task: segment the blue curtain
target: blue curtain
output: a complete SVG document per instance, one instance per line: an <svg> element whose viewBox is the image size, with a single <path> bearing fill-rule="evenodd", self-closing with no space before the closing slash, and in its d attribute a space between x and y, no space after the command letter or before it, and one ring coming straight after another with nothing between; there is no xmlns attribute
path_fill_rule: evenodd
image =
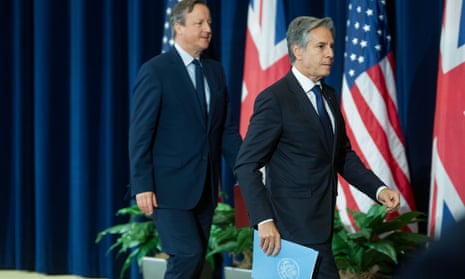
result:
<svg viewBox="0 0 465 279"><path fill-rule="evenodd" d="M141 0L118 1L110 0L76 0L64 1L42 0L6 0L0 2L0 176L2 180L0 196L0 269L33 270L49 274L67 273L85 276L117 278L121 262L112 254L106 254L111 238L95 245L95 237L100 230L124 221L114 213L130 203L124 197L129 180L127 150L128 113L131 100L131 89L140 64L160 52L163 27L165 1ZM439 42L443 1L423 0L387 1L390 24L394 39L399 112L406 141L412 183L418 209L427 212L428 204L429 176ZM221 61L225 67L236 118L239 113L248 0L209 1L213 19L214 35L209 55ZM342 78L346 9L346 1L336 0L315 1L303 0L284 0L287 23L298 15L331 16L336 24L336 63L327 81L339 90ZM232 202L231 186L235 182L230 172L225 170L224 188ZM137 278L141 275L134 269L130 277Z"/></svg>

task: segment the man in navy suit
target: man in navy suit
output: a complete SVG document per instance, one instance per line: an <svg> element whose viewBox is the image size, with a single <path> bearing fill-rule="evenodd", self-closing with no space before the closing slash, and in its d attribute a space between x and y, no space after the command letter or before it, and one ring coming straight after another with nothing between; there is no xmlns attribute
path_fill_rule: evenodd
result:
<svg viewBox="0 0 465 279"><path fill-rule="evenodd" d="M330 18L298 17L290 23L287 33L288 51L292 67L288 74L259 94L254 105L254 111L245 138L238 155L235 171L248 212L251 225L257 227L262 250L269 255L278 255L282 238L320 251L314 278L339 278L331 248L333 221L337 191L337 173L342 176L369 196L387 206L389 212L398 209L400 196L398 192L391 190L374 174L366 168L352 149L346 134L344 121L333 89L322 82L323 77L329 76L334 57L334 32L333 23ZM266 177L264 183L260 170L264 165Z"/></svg>
<svg viewBox="0 0 465 279"><path fill-rule="evenodd" d="M221 170L221 155L232 169L240 145L242 141L236 125L232 120L223 68L220 63L209 59L200 59L200 55L209 45L212 36L210 12L204 0L183 0L172 9L171 22L175 44L169 52L156 56L142 65L134 88L130 120L129 143L129 153L131 177L131 194L136 197L138 207L146 214L152 215L164 250L169 256L165 278L199 278L205 255L213 214L216 207Z"/></svg>

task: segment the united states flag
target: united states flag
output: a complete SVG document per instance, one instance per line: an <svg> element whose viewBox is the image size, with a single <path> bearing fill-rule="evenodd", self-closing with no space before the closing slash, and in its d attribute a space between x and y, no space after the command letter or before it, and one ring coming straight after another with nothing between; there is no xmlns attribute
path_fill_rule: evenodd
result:
<svg viewBox="0 0 465 279"><path fill-rule="evenodd" d="M290 65L287 53L286 36L286 26L284 14L283 4L281 0L250 0L248 11L248 22L246 34L245 59L244 64L242 99L240 119L240 131L242 136L245 136L253 110L253 106L256 96L264 89L280 78L284 76L289 69Z"/></svg>
<svg viewBox="0 0 465 279"><path fill-rule="evenodd" d="M170 24L170 19L172 8L181 0L167 0L165 12L164 31L162 41L162 51L163 53L169 50L174 44L174 42L172 38Z"/></svg>
<svg viewBox="0 0 465 279"><path fill-rule="evenodd" d="M464 166L465 144L465 88L464 84L465 70L465 10L462 0L446 0L444 9L440 51L434 131L432 161L430 203L428 233L432 237L439 238L448 227L455 223L465 215L465 171Z"/></svg>
<svg viewBox="0 0 465 279"><path fill-rule="evenodd" d="M345 39L344 68L341 109L346 120L347 125L346 129L353 148L368 168L372 169L388 186L401 192L401 205L400 212L412 211L415 207L414 200L410 187L409 174L404 147L404 142L398 117L394 73L394 61L391 49L391 37L388 31L385 0L350 0L348 6L347 34ZM340 177L337 205L342 221L349 225L353 224L352 216L346 212L347 208L366 212L374 202ZM412 226L411 230L417 230L416 226Z"/></svg>

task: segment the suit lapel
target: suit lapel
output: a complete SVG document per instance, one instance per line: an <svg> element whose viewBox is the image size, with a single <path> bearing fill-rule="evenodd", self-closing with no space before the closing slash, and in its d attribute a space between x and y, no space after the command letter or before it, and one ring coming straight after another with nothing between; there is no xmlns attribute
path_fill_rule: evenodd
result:
<svg viewBox="0 0 465 279"><path fill-rule="evenodd" d="M217 100L216 91L215 93L214 89L217 88L216 83L217 81L213 77L212 69L207 61L201 60L206 63L204 63L204 72L208 85L210 98L208 115L208 119L207 124L208 122L208 127L211 127L211 122L213 118L212 116L216 113L217 106L215 105Z"/></svg>
<svg viewBox="0 0 465 279"><path fill-rule="evenodd" d="M167 54L171 56L173 71L173 76L177 77L174 82L179 83L181 90L177 90L177 94L181 99L182 103L191 106L195 103L194 107L195 113L200 121L206 126L203 114L196 94L196 89L190 77L186 67L184 64L182 59L174 47Z"/></svg>
<svg viewBox="0 0 465 279"><path fill-rule="evenodd" d="M215 67L211 61L207 60L201 60L206 63L204 63L205 79L206 77L209 89L210 100L209 102L208 125L209 130L213 126L218 119L223 119L217 114L222 114L224 107L223 108L224 102L223 90L224 86L223 81L218 78L219 74L215 71L222 71L222 69Z"/></svg>
<svg viewBox="0 0 465 279"><path fill-rule="evenodd" d="M290 70L287 76L288 81L289 79L290 91L294 93L299 100L298 101L300 105L301 110L308 120L311 126L318 127L318 132L320 139L328 152L332 155L332 152L328 144L320 122L319 116L311 102L308 98L306 93L300 85ZM333 108L331 108L333 115Z"/></svg>
<svg viewBox="0 0 465 279"><path fill-rule="evenodd" d="M323 89L322 91L323 95L327 102L331 111L334 121L334 133L333 154L337 143L338 133L341 126L338 115L339 115L339 104L336 98L336 94L335 94L334 90L329 87L323 82L322 83Z"/></svg>

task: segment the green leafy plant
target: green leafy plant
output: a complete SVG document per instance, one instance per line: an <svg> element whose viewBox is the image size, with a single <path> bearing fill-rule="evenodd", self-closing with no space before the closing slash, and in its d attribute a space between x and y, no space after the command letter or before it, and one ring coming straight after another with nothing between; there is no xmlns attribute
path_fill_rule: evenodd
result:
<svg viewBox="0 0 465 279"><path fill-rule="evenodd" d="M417 211L412 211L399 215L398 217L386 220L386 207L375 203L367 213L356 211L348 211L352 215L358 228L354 232L345 227L341 221L339 214L336 212L334 227L334 234L332 242L333 248L333 252L338 269L343 273L368 274L373 274L373 276L364 278L380 278L384 273L388 275L392 273L400 258L408 257L409 253L420 245L425 244L429 239L426 235L410 231L406 229L408 225L424 221L424 214Z"/></svg>
<svg viewBox="0 0 465 279"><path fill-rule="evenodd" d="M119 209L116 214L118 215L129 216L129 221L123 224L119 224L108 228L97 234L96 243L100 242L102 238L108 235L116 235L118 236L115 241L108 250L108 252L115 250L119 251L116 256L127 255L120 272L120 278L123 278L126 271L130 266L133 260L136 259L139 266L141 266L143 257L149 255L154 255L161 251L161 245L157 231L152 220L145 215L136 205L133 205L128 207Z"/></svg>
<svg viewBox="0 0 465 279"><path fill-rule="evenodd" d="M113 244L109 247L108 252L113 250L117 251L117 256L127 255L120 272L120 278L123 278L126 271L135 259L140 267L145 256L155 256L162 253L162 248L156 228L152 220L143 213L135 204L118 210L117 215L129 216L128 222L110 227L98 233L96 240L98 244L105 236L110 235L117 236ZM243 266L251 263L251 259L253 243L252 241L253 233L252 228L243 228L237 229L235 226L235 213L233 208L229 205L225 203L218 203L214 213L209 242L206 256L206 260L214 269L214 256L219 253L229 252L236 257L244 257L238 265Z"/></svg>
<svg viewBox="0 0 465 279"><path fill-rule="evenodd" d="M237 228L235 225L235 210L230 205L223 203L219 203L215 211L209 241L209 250L207 254L207 260L212 258L215 255L221 253L228 253L232 257L234 266L242 268L251 268L253 243L253 230L251 227Z"/></svg>

